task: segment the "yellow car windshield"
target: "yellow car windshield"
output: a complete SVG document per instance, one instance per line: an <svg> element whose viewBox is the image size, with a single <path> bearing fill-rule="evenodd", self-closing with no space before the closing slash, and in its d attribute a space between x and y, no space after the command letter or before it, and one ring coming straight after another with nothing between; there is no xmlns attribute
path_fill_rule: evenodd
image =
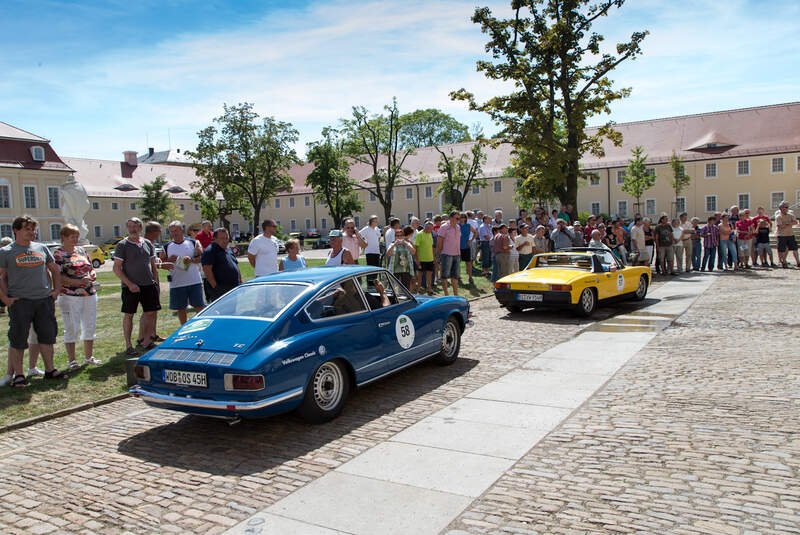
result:
<svg viewBox="0 0 800 535"><path fill-rule="evenodd" d="M590 271L592 267L592 259L590 255L576 254L544 254L535 256L535 268L557 267L558 268L572 268Z"/></svg>

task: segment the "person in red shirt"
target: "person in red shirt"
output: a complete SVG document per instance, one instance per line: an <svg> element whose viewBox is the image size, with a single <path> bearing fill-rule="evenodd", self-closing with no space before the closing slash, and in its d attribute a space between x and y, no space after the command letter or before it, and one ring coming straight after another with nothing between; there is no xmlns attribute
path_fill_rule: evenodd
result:
<svg viewBox="0 0 800 535"><path fill-rule="evenodd" d="M207 220L202 222L202 229L198 234L197 232L196 238L200 243L204 251L208 246L209 246L213 240L212 223Z"/></svg>
<svg viewBox="0 0 800 535"><path fill-rule="evenodd" d="M739 253L739 266L749 270L749 263L753 250L752 244L753 238L753 234L755 227L754 222L750 217L750 210L746 209L741 212L739 220L735 224L737 232L737 238Z"/></svg>
<svg viewBox="0 0 800 535"><path fill-rule="evenodd" d="M765 214L765 210L763 206L759 206L757 209L757 215L752 219L753 225L753 229L758 232L760 221L766 221L768 225L768 229L772 231L772 220ZM752 246L752 257L754 266L758 266L758 255L755 244ZM767 248L767 253L769 256L770 264L775 268L774 260L771 248ZM762 265L767 266L766 262L762 262Z"/></svg>

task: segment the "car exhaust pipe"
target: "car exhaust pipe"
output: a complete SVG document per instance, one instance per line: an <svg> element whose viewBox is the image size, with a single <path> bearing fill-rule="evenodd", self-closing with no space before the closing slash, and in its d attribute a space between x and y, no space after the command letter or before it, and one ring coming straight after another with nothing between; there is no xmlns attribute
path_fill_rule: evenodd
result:
<svg viewBox="0 0 800 535"><path fill-rule="evenodd" d="M229 427L232 427L240 423L243 420L239 417L232 417L234 418L230 418L226 419L226 422Z"/></svg>

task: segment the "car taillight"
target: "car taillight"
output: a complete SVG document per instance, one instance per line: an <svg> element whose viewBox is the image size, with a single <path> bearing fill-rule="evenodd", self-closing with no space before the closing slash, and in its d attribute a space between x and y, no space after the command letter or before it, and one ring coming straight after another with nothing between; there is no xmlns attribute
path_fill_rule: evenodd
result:
<svg viewBox="0 0 800 535"><path fill-rule="evenodd" d="M571 285L563 285L555 284L550 286L552 292L553 291L571 291L572 288Z"/></svg>
<svg viewBox="0 0 800 535"><path fill-rule="evenodd" d="M495 288L498 289L502 289L506 290L510 289L510 284L508 283L502 283L496 282L495 284Z"/></svg>
<svg viewBox="0 0 800 535"><path fill-rule="evenodd" d="M136 365L134 368L134 376L138 379L145 381L150 381L150 370L148 366L140 365Z"/></svg>
<svg viewBox="0 0 800 535"><path fill-rule="evenodd" d="M225 390L262 390L265 386L265 380L263 375L224 374Z"/></svg>

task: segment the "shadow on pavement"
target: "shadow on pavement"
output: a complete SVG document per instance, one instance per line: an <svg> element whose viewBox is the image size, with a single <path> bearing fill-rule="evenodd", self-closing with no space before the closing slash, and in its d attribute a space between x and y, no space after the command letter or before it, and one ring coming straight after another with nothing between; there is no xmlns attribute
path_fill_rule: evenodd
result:
<svg viewBox="0 0 800 535"><path fill-rule="evenodd" d="M460 358L451 366L443 367L428 361L369 385L353 393L339 418L323 425L311 425L290 414L255 420L244 420L231 428L223 420L188 415L173 423L152 428L120 442L117 449L121 453L155 464L219 475L245 475L263 472L326 446L333 450L325 457L346 460L336 449L335 440L354 432L364 434L364 445L371 445L373 439L369 429L362 429L370 422L399 409L405 404L425 395L468 372L478 364L477 360ZM395 429L379 439L384 440L395 433ZM415 413L412 417L415 421L419 416Z"/></svg>

